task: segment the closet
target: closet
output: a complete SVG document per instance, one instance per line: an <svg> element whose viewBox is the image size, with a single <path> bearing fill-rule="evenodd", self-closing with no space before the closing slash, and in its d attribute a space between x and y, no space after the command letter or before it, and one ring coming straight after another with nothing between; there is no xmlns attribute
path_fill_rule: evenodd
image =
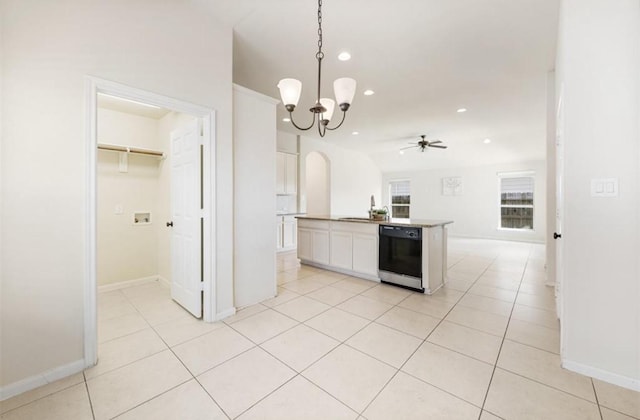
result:
<svg viewBox="0 0 640 420"><path fill-rule="evenodd" d="M171 151L170 138L173 131L193 121L194 117L140 104L126 103L118 99L99 96L97 122L98 139L97 162L97 273L98 288L103 290L158 279L170 286L171 282L171 231L167 224L171 219Z"/></svg>

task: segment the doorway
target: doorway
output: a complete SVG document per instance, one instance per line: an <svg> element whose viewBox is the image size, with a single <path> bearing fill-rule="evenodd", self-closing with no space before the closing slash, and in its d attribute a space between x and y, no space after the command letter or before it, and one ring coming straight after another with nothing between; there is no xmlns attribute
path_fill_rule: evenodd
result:
<svg viewBox="0 0 640 420"><path fill-rule="evenodd" d="M172 242L180 244L171 252L183 255L171 255L170 259L184 262L170 265L171 277L178 270L190 275L180 278L197 279L198 291L184 294L185 282L171 281L172 294L188 310L202 316L204 321L212 322L215 314L215 281L214 277L215 223L213 216L213 203L215 180L212 164L215 160L214 112L210 109L101 79L87 77L85 86L86 98L86 130L88 166L87 207L88 206L85 303L85 367L93 366L97 361L97 308L98 270L104 268L98 266L98 147L102 140L99 136L98 121L98 95L114 97L133 103L150 105L168 111L177 120L184 119L189 121L183 124L171 126L171 146L167 145L173 164L172 172L179 173L180 177L170 176L171 182L182 179L184 185L191 184L187 181L197 178L202 188L188 191L184 188L177 188L178 203L197 201L198 207L186 205L176 207L176 201L172 199L171 211L172 217L177 215L197 229L197 235L185 236L184 231L172 229L170 218L162 217L162 212L143 208L125 208L124 203L109 203L109 212L130 219L132 226L139 229L167 223ZM138 164L143 159L149 159L149 152L159 152L152 148L128 146L125 153L116 151L118 170L128 170L130 155ZM154 168L147 161L141 165L148 172ZM128 280L147 282L151 279L141 277ZM167 273L166 263L163 269L158 263L158 270ZM143 236L141 229L134 236ZM197 168L192 164L197 158ZM157 259L167 259L166 255Z"/></svg>
<svg viewBox="0 0 640 420"><path fill-rule="evenodd" d="M306 178L306 190L307 200L306 211L308 214L323 215L329 215L331 212L331 204L330 199L331 195L330 172L330 163L328 158L323 154L314 150L306 156L306 168L305 172Z"/></svg>

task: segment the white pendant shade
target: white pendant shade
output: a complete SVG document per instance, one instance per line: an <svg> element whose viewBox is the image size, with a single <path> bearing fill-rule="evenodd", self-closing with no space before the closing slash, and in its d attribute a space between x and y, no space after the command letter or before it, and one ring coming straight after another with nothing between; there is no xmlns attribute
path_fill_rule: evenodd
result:
<svg viewBox="0 0 640 420"><path fill-rule="evenodd" d="M356 81L351 78L341 78L334 81L334 91L337 103L340 105L345 103L350 104L352 103L355 94L356 86Z"/></svg>
<svg viewBox="0 0 640 420"><path fill-rule="evenodd" d="M329 98L321 98L320 101L321 105L325 107L326 111L325 112L321 114L321 119L324 120L330 121L332 117L334 111L335 105L335 101Z"/></svg>
<svg viewBox="0 0 640 420"><path fill-rule="evenodd" d="M298 102L300 98L302 88L302 84L300 80L289 78L284 79L280 80L277 86L279 88L282 101L285 106L290 105L297 106Z"/></svg>

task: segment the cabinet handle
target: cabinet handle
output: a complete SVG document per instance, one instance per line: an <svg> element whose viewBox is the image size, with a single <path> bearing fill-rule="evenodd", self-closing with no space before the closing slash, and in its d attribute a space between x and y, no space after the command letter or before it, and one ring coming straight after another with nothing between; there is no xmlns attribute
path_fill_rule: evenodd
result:
<svg viewBox="0 0 640 420"><path fill-rule="evenodd" d="M172 222L167 222L166 225L168 227L173 227L173 222L171 221Z"/></svg>
<svg viewBox="0 0 640 420"><path fill-rule="evenodd" d="M562 237L562 235L557 233L558 232L554 232L553 237L554 239L558 239Z"/></svg>

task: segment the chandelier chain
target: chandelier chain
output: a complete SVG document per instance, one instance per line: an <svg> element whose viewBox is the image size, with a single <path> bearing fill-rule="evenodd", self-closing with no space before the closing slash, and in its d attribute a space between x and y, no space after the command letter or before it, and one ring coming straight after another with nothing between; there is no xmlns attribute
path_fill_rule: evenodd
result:
<svg viewBox="0 0 640 420"><path fill-rule="evenodd" d="M324 57L324 53L322 51L323 42L322 25L322 9L321 11L322 4L322 0L318 0L318 10L317 14L318 18L318 52L316 56L317 58L321 59Z"/></svg>

